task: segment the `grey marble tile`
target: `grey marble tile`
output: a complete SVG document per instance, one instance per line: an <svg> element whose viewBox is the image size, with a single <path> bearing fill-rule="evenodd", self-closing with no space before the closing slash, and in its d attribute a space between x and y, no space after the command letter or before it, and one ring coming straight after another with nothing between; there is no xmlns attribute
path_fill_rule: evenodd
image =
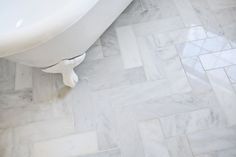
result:
<svg viewBox="0 0 236 157"><path fill-rule="evenodd" d="M145 75L145 72L143 67L137 67L139 68L134 68L125 70L125 76L129 81L129 82L131 85L144 82L148 80L147 79Z"/></svg>
<svg viewBox="0 0 236 157"><path fill-rule="evenodd" d="M20 91L1 94L0 95L0 110L3 110L8 108L21 107L26 106L32 104L32 91L30 90L26 90L24 91Z"/></svg>
<svg viewBox="0 0 236 157"><path fill-rule="evenodd" d="M38 142L33 145L32 151L32 155L35 157L39 157L43 156L48 157L56 157L75 156L84 155L94 153L98 151L97 141L97 137L96 132L92 131L88 132L79 134L74 134L56 139L52 139L52 140Z"/></svg>
<svg viewBox="0 0 236 157"><path fill-rule="evenodd" d="M32 88L32 68L30 67L24 66L26 65L16 64L15 82L15 90L21 90L28 89Z"/></svg>
<svg viewBox="0 0 236 157"><path fill-rule="evenodd" d="M214 11L215 15L217 20L221 26L225 26L230 25L236 22L235 20L236 20L234 16L235 14L234 12L234 8L228 8L226 9L222 9Z"/></svg>
<svg viewBox="0 0 236 157"><path fill-rule="evenodd" d="M233 148L231 148L219 151L211 152L206 154L195 156L198 157L234 157L236 154L236 150L234 146Z"/></svg>
<svg viewBox="0 0 236 157"><path fill-rule="evenodd" d="M232 48L236 48L236 40L230 40L230 45L231 43Z"/></svg>
<svg viewBox="0 0 236 157"><path fill-rule="evenodd" d="M233 148L228 149L220 151L219 151L215 153L217 157L232 157L236 156L236 148L235 147Z"/></svg>
<svg viewBox="0 0 236 157"><path fill-rule="evenodd" d="M214 91L220 104L222 108L222 109L226 115L227 119L229 125L235 125L236 123L236 115L235 117L236 108L235 104L236 100L236 94L232 87L224 70L222 69L215 69L217 70L208 71L207 74Z"/></svg>
<svg viewBox="0 0 236 157"><path fill-rule="evenodd" d="M207 154L196 155L195 157L215 157L216 156L214 152L211 152Z"/></svg>
<svg viewBox="0 0 236 157"><path fill-rule="evenodd" d="M139 51L138 45L136 39L136 38L133 31L132 26L124 26L122 27L118 27L116 30L118 38L120 48L121 52L122 59L124 64L124 68L127 69L138 67L142 66L142 62Z"/></svg>
<svg viewBox="0 0 236 157"><path fill-rule="evenodd" d="M233 87L236 93L236 84L232 84Z"/></svg>
<svg viewBox="0 0 236 157"><path fill-rule="evenodd" d="M165 46L169 46L173 44L178 44L184 42L197 40L204 39L207 37L204 28L200 26L196 26L198 27L192 27L170 31L163 33L158 33L154 35L157 41L156 41L158 46L161 47Z"/></svg>
<svg viewBox="0 0 236 157"><path fill-rule="evenodd" d="M62 78L61 78L60 74L51 74L45 73L40 70L35 68L34 70L33 68L33 100L36 102L44 102L51 101L58 98L60 94L63 90L61 92L61 89L65 88L62 82Z"/></svg>
<svg viewBox="0 0 236 157"><path fill-rule="evenodd" d="M221 68L226 66L230 66L231 65L236 64L236 49L232 49L232 50L223 51L216 53L201 55L200 58L201 61L204 68L204 69L208 70L217 68Z"/></svg>
<svg viewBox="0 0 236 157"><path fill-rule="evenodd" d="M236 2L233 0L223 0L225 1L217 0L207 0L209 5L212 10L219 10L221 9L234 7L236 6Z"/></svg>
<svg viewBox="0 0 236 157"><path fill-rule="evenodd" d="M133 27L135 35L139 36L143 36L150 35L154 33L159 33L174 30L184 28L184 25L182 19L179 17L173 17L169 18L166 18L153 21L145 22L137 24L134 24Z"/></svg>
<svg viewBox="0 0 236 157"><path fill-rule="evenodd" d="M221 113L219 108L214 109L210 109L206 108L207 109L202 109L190 112L181 113L165 117L161 117L160 120L166 137L176 136L179 135L186 134L199 131L202 130L208 129L214 127L220 127L225 126L226 123L224 118L222 114Z"/></svg>
<svg viewBox="0 0 236 157"><path fill-rule="evenodd" d="M154 120L150 120L142 122L139 123L139 128L141 136L145 154L145 156L157 156L170 157L165 139L164 140L164 135L163 135L160 123L158 119L152 119Z"/></svg>
<svg viewBox="0 0 236 157"><path fill-rule="evenodd" d="M168 82L164 80L159 80L161 81L157 81L151 82L153 81L141 83L133 85L116 88L111 90L107 90L101 91L103 95L109 97L111 103L115 106L121 106L125 105L136 104L140 102L144 102L154 98L159 98L165 96L170 95L171 91L169 87L168 86ZM143 93L149 93L144 96L143 97Z"/></svg>
<svg viewBox="0 0 236 157"><path fill-rule="evenodd" d="M121 153L119 149L117 148L113 148L115 149L111 149L109 150L103 151L93 154L83 155L78 157L121 157Z"/></svg>
<svg viewBox="0 0 236 157"><path fill-rule="evenodd" d="M95 121L95 104L93 103L91 98L92 96L91 92L89 88L88 83L86 80L80 80L80 81L79 85L74 88L74 89L70 91L66 97L65 96L64 103L68 105L66 106L71 106L74 119L75 123L75 127L77 131L81 132L85 132L90 130L94 130L96 126Z"/></svg>
<svg viewBox="0 0 236 157"><path fill-rule="evenodd" d="M122 157L128 157L133 156L138 157L142 157L144 156L144 152L142 143L141 142L141 138L139 134L137 121L136 120L132 112L131 112L123 107L116 107L115 111L117 127L117 133L116 131L118 138L118 146L120 149L122 153Z"/></svg>
<svg viewBox="0 0 236 157"><path fill-rule="evenodd" d="M117 138L118 134L116 131L116 120L115 111L112 107L107 96L102 95L98 92L96 92L92 94L92 103L95 104L95 117L96 117L95 121L97 134L98 140L98 144L99 150L106 150L115 148L118 144Z"/></svg>
<svg viewBox="0 0 236 157"><path fill-rule="evenodd" d="M193 157L193 155L187 138L185 137L187 136L180 136L176 137L167 139L167 146L169 151L170 157Z"/></svg>
<svg viewBox="0 0 236 157"><path fill-rule="evenodd" d="M10 129L3 129L1 130L0 128L0 155L3 157L12 157L13 140L13 134L12 129L8 128Z"/></svg>
<svg viewBox="0 0 236 157"><path fill-rule="evenodd" d="M163 78L163 75L160 70L161 67L159 67L156 55L155 54L155 42L153 36L148 36L146 37L140 37L137 39L140 50L140 55L142 59L143 65L147 80L152 81L157 80Z"/></svg>
<svg viewBox="0 0 236 157"><path fill-rule="evenodd" d="M205 70L204 70L200 61L198 57L193 57L189 58L183 58L181 59L184 69L186 73L186 75L192 88L193 92L199 93L203 92L206 92L212 89L212 88L207 77Z"/></svg>
<svg viewBox="0 0 236 157"><path fill-rule="evenodd" d="M0 157L31 157L35 152L39 156L50 156L107 157L150 157L154 156L183 157L235 157L235 125L235 120L236 84L234 80L234 66L225 66L225 60L220 61L220 70L205 72L198 55L224 52L232 47L236 47L236 9L233 0L134 0L131 4L119 17L114 23L88 51L86 60L75 70L80 79L78 84L73 90L63 86L60 75L52 75L33 69L33 97L35 101L32 102L32 91L20 89L30 88L29 81L25 81L31 74L30 70L5 60L0 62L0 123ZM95 146L93 150L81 153L80 149L84 138ZM92 130L97 137L91 139L87 136ZM211 67L216 66L211 62L207 62ZM225 126L225 118L229 125ZM225 59L223 54L219 59ZM123 60L127 63L124 67ZM232 60L233 56L227 57ZM11 134L11 127L14 127Z"/></svg>
<svg viewBox="0 0 236 157"><path fill-rule="evenodd" d="M225 68L227 74L229 78L232 83L236 83L236 65L233 65Z"/></svg>
<svg viewBox="0 0 236 157"><path fill-rule="evenodd" d="M210 152L218 151L231 148L236 146L236 140L235 127L229 127L231 128L212 129L203 131L193 134L188 135L189 140L194 154L197 155L204 154Z"/></svg>
<svg viewBox="0 0 236 157"><path fill-rule="evenodd" d="M235 22L232 24L223 26L223 29L226 37L227 37L231 44L233 48L236 48L236 31L235 30L236 26L236 22Z"/></svg>
<svg viewBox="0 0 236 157"><path fill-rule="evenodd" d="M209 6L209 5L206 0L190 0L190 1L198 16L202 24L206 30L209 37L214 37L219 35L223 35L224 33L224 32L221 26L215 16L215 13L212 12Z"/></svg>
<svg viewBox="0 0 236 157"><path fill-rule="evenodd" d="M14 128L14 141L15 145L19 146L21 144L31 144L37 142L46 140L63 136L70 134L74 132L75 132L73 117L66 117L64 118L51 119L46 121L42 121L31 123Z"/></svg>
<svg viewBox="0 0 236 157"><path fill-rule="evenodd" d="M138 103L136 104L127 106L128 110L129 110L135 113L136 119L141 120L146 120L155 118L159 117L168 116L185 112L189 112L197 110L204 108L209 107L209 108L216 107L219 105L214 94L215 93L210 92L199 94L197 95L190 92L190 93L181 94L173 95L161 98L151 99L147 101Z"/></svg>
<svg viewBox="0 0 236 157"><path fill-rule="evenodd" d="M197 15L190 2L188 1L190 0L174 0L175 3L177 7L179 12L180 12L180 16L181 16L186 27L201 25L201 24L200 20L199 20Z"/></svg>
<svg viewBox="0 0 236 157"><path fill-rule="evenodd" d="M0 79L0 92L8 91L12 91L14 89L15 85L15 63L9 61L4 59L1 59L0 62L0 74L1 72Z"/></svg>
<svg viewBox="0 0 236 157"><path fill-rule="evenodd" d="M0 110L0 128L5 128L14 127L27 124L32 122L44 120L48 120L52 118L56 118L63 117L67 116L71 114L71 112L68 106L61 102L53 102L55 103L35 104L28 104L24 106L20 106L7 108L3 109Z"/></svg>
<svg viewBox="0 0 236 157"><path fill-rule="evenodd" d="M12 157L30 157L31 153L30 149L31 145L19 143L18 144L14 144L12 155Z"/></svg>

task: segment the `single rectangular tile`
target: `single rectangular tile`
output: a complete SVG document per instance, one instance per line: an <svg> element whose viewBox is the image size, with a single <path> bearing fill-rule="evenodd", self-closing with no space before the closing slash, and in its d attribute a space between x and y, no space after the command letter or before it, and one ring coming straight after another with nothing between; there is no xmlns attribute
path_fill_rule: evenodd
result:
<svg viewBox="0 0 236 157"><path fill-rule="evenodd" d="M225 68L227 74L229 78L232 83L236 83L236 65L233 65Z"/></svg>
<svg viewBox="0 0 236 157"><path fill-rule="evenodd" d="M119 133L116 135L117 139L118 145L122 153L122 157L129 157L133 156L138 157L143 157L144 155L143 145L142 145L140 136L137 124L138 125L133 113L128 110L124 107L115 107L116 127L116 133Z"/></svg>
<svg viewBox="0 0 236 157"><path fill-rule="evenodd" d="M29 104L21 106L13 107L0 110L0 128L5 128L14 127L27 124L32 122L46 120L53 118L59 118L67 116L71 114L69 107L64 104L60 102L56 102L58 103L35 104Z"/></svg>
<svg viewBox="0 0 236 157"><path fill-rule="evenodd" d="M145 22L146 23L141 23L133 25L133 28L135 35L139 36L143 36L150 35L154 33L159 33L174 30L182 28L184 28L184 25L180 17L174 17L172 18L160 19L160 20Z"/></svg>
<svg viewBox="0 0 236 157"><path fill-rule="evenodd" d="M186 27L194 26L199 25L201 25L201 23L196 14L196 13L191 4L189 1L190 0L174 0L175 3L177 7L179 12L180 12L180 16L182 17L183 21L184 22Z"/></svg>
<svg viewBox="0 0 236 157"><path fill-rule="evenodd" d="M16 145L20 146L20 144L28 144L45 140L56 138L70 134L74 132L75 131L73 118L71 117L65 117L67 118L50 119L52 120L43 121L32 123L25 125L17 127L14 129L15 141Z"/></svg>
<svg viewBox="0 0 236 157"><path fill-rule="evenodd" d="M236 94L232 87L224 70L222 69L215 69L217 70L208 71L207 74L211 84L219 102L222 109L226 115L227 119L229 125L235 125L236 123L236 101Z"/></svg>
<svg viewBox="0 0 236 157"><path fill-rule="evenodd" d="M227 66L229 66L233 64L236 64L236 49L232 49L232 50L223 51L218 53L207 54L203 55L200 56L200 59L204 68L204 69L208 70L217 68L221 68Z"/></svg>
<svg viewBox="0 0 236 157"><path fill-rule="evenodd" d="M15 81L15 90L20 90L30 88L32 88L32 68L26 66L21 64L16 64L16 68Z"/></svg>
<svg viewBox="0 0 236 157"><path fill-rule="evenodd" d="M225 126L225 122L219 110L220 109L200 109L202 110L198 110L191 112L181 113L174 115L161 118L160 119L163 129L164 132L166 137L176 136L178 135L190 133L210 128L215 127Z"/></svg>
<svg viewBox="0 0 236 157"><path fill-rule="evenodd" d="M162 132L160 123L158 119L154 119L154 120L145 121L140 123L139 125L139 129L140 131L143 144L145 153L145 156L155 156L170 157L165 141L164 136Z"/></svg>
<svg viewBox="0 0 236 157"><path fill-rule="evenodd" d="M181 29L176 30L163 33L159 33L154 35L157 41L158 48L159 47L168 46L172 44L176 44L189 41L204 39L207 37L204 28L200 26L196 26L198 27L193 27Z"/></svg>
<svg viewBox="0 0 236 157"><path fill-rule="evenodd" d="M142 62L140 57L139 50L136 40L136 38L133 31L131 26L123 26L125 27L120 27L116 28L116 30L120 47L122 58L124 64L124 68L127 69L142 66Z"/></svg>
<svg viewBox="0 0 236 157"><path fill-rule="evenodd" d="M92 99L92 103L96 105L94 105L95 115L95 122L98 139L98 142L99 150L105 150L112 149L118 146L117 139L116 125L115 112L111 105L107 96L106 95L102 95L98 92L93 92L91 98L89 99Z"/></svg>
<svg viewBox="0 0 236 157"><path fill-rule="evenodd" d="M188 135L188 136L192 150L194 154L194 155L198 155L210 152L218 151L234 147L236 146L236 136L235 131L236 133L236 128L234 127L229 127L231 128L212 129L203 131L193 134Z"/></svg>
<svg viewBox="0 0 236 157"><path fill-rule="evenodd" d="M99 153L84 155L78 157L121 157L121 153L119 149L117 148L113 148L115 149L110 149L105 151L97 152Z"/></svg>
<svg viewBox="0 0 236 157"><path fill-rule="evenodd" d="M140 37L137 39L139 44L141 57L142 57L143 65L147 80L152 81L160 79L163 77L160 70L158 69L161 67L158 67L158 61L156 60L155 49L155 45L154 38L152 36L148 36L146 37Z"/></svg>
<svg viewBox="0 0 236 157"><path fill-rule="evenodd" d="M98 151L97 141L97 137L96 132L86 132L88 133L75 134L56 139L51 139L53 140L39 142L34 144L32 150L32 156L35 157L43 157L41 156L48 157L61 157L76 156L94 153Z"/></svg>

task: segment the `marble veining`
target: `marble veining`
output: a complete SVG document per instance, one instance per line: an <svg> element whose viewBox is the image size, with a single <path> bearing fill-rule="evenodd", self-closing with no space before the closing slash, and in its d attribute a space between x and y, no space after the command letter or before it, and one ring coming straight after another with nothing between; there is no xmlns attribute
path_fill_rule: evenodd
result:
<svg viewBox="0 0 236 157"><path fill-rule="evenodd" d="M111 157L231 157L236 157L236 36L236 2L232 0L134 0L129 6L95 43L86 51L87 57L83 63L74 69L79 77L79 84L73 89L64 86L60 75L43 73L38 69L29 67L2 59L0 61L0 157Z"/></svg>

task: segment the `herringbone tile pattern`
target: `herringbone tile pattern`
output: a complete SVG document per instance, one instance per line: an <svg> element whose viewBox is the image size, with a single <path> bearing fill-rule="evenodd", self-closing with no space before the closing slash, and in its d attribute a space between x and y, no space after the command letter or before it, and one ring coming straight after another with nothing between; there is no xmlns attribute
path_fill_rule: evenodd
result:
<svg viewBox="0 0 236 157"><path fill-rule="evenodd" d="M64 87L59 75L46 74L37 69L31 68L1 59L0 64L0 157L236 157L236 151L236 4L235 0L134 0L130 6L126 9L114 23L88 51L86 61L75 69L81 81L74 89Z"/></svg>

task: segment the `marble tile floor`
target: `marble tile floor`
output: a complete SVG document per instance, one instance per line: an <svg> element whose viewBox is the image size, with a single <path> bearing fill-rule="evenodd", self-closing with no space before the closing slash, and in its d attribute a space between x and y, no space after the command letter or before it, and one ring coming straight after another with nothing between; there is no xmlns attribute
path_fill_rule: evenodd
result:
<svg viewBox="0 0 236 157"><path fill-rule="evenodd" d="M76 69L80 82L74 89L69 89L62 84L61 76L43 73L39 69L31 68L2 59L0 59L0 157L236 157L236 5L236 0L135 0L131 4L87 52L87 57L84 63Z"/></svg>

